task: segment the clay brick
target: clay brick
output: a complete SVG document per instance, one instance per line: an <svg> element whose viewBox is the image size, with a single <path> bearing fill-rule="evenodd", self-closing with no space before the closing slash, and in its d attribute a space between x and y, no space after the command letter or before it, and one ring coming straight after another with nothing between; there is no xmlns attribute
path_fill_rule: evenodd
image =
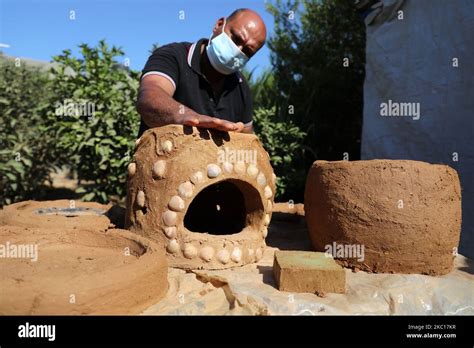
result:
<svg viewBox="0 0 474 348"><path fill-rule="evenodd" d="M275 253L273 269L276 282L280 291L318 293L345 293L345 270L335 262L333 258L324 253L320 252L288 251L276 251Z"/></svg>

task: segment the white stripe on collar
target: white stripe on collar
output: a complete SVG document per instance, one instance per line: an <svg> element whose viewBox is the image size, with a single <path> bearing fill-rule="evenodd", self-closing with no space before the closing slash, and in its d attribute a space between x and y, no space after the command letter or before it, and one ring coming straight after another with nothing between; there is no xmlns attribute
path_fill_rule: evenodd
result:
<svg viewBox="0 0 474 348"><path fill-rule="evenodd" d="M196 44L197 43L193 43L190 48L188 54L187 61L189 66L192 67L192 65L191 64L194 51Z"/></svg>

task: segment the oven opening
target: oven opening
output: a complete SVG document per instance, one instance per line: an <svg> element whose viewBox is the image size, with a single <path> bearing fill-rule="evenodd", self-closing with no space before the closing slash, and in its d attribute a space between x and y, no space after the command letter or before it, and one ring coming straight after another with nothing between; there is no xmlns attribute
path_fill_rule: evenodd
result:
<svg viewBox="0 0 474 348"><path fill-rule="evenodd" d="M246 227L260 222L264 215L263 204L257 189L245 181L233 179L229 179L211 185L202 190L193 200L188 209L184 219L184 225L190 232L196 232L207 233L215 235L227 235L239 233Z"/></svg>

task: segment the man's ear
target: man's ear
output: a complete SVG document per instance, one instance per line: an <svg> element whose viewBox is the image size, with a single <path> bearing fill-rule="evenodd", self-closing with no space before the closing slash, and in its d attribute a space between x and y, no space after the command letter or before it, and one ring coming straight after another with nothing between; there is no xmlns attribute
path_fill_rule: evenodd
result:
<svg viewBox="0 0 474 348"><path fill-rule="evenodd" d="M213 29L213 37L214 37L222 33L222 26L223 26L225 21L225 17L222 17L217 20Z"/></svg>

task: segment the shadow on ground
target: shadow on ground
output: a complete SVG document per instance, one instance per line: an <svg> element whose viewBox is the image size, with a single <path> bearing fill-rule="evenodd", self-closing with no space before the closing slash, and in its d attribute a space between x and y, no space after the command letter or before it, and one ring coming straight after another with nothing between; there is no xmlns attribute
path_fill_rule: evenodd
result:
<svg viewBox="0 0 474 348"><path fill-rule="evenodd" d="M277 248L281 250L299 250L308 251L312 250L311 242L308 236L306 224L304 216L288 213L276 212L272 214L272 221L269 227L268 235L266 239L266 244L271 247Z"/></svg>

